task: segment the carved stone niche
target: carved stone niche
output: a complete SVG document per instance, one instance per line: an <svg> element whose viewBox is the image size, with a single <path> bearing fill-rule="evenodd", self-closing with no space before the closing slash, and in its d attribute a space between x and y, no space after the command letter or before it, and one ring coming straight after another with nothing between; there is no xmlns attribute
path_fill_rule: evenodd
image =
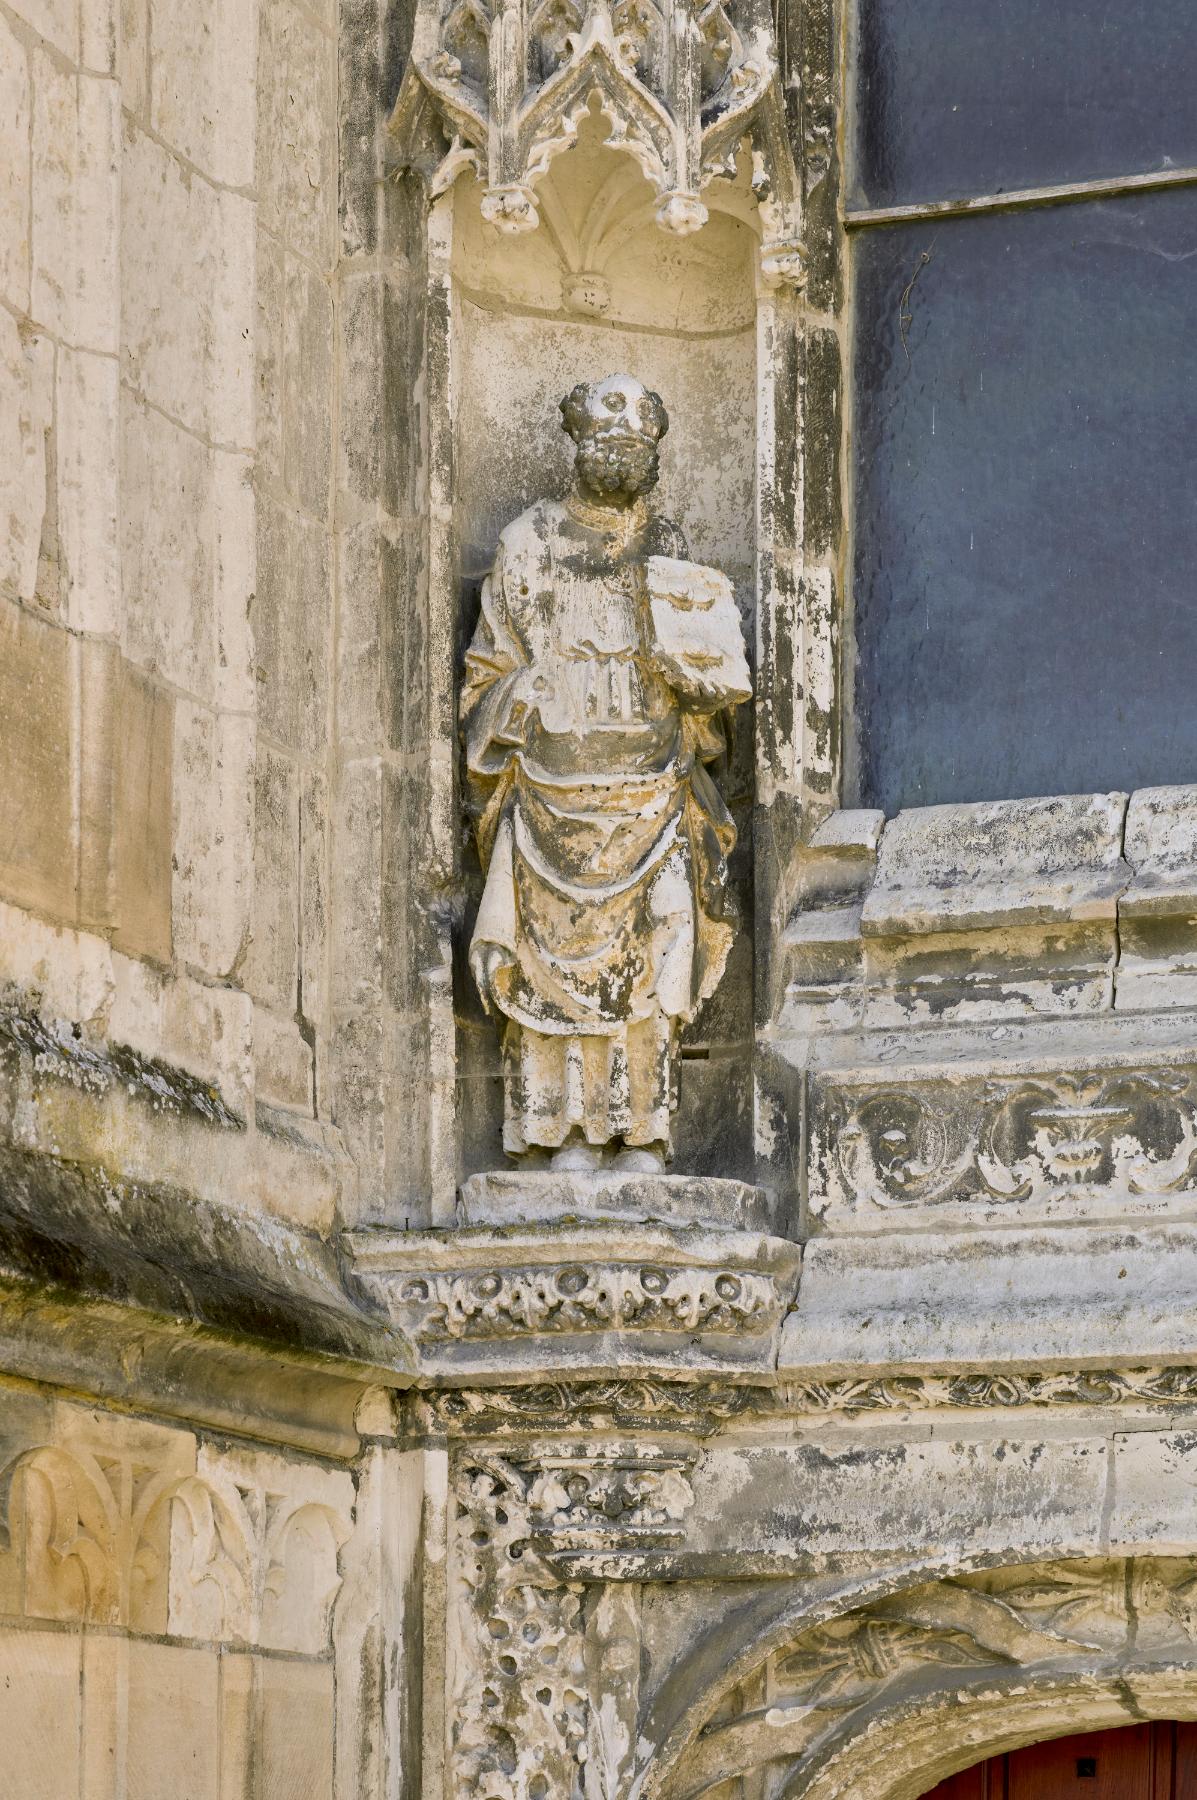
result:
<svg viewBox="0 0 1197 1800"><path fill-rule="evenodd" d="M433 1073L431 1224L530 1223L569 1216L701 1221L721 1229L759 1229L769 1205L750 1185L754 1171L752 810L760 791L757 740L775 745L777 717L795 710L774 688L793 681L796 432L793 396L800 334L797 195L767 8L731 0L706 5L594 4L421 0L410 63L392 123L395 161L426 176L424 343L418 378L427 548L417 575L427 583L429 714L435 723L426 843L430 888L452 899L439 916L441 966L427 971ZM659 510L680 527L688 559L728 577L751 669L754 702L736 705L718 786L738 832L729 879L740 926L722 979L685 1031L672 1169L639 1195L617 1183L591 1189L479 1180L503 1169L500 1034L481 1006L466 956L484 885L477 855L462 833L462 785L455 733L463 653L478 625L482 582L493 566L500 533L534 501L567 493L574 447L560 428L559 402L578 384L623 371L662 397L671 423L660 445Z"/></svg>
<svg viewBox="0 0 1197 1800"><path fill-rule="evenodd" d="M639 167L657 226L679 238L700 230L710 217L712 185L733 176L742 144L750 149L752 191L762 216L761 272L768 282L800 283L802 267L797 180L789 147L769 5L757 0L508 0L420 0L410 61L391 123L403 155L426 173L433 197L445 191L467 170L485 181L481 216L511 235L532 231L555 211L541 184L557 158L577 144L591 106L598 105L609 120L609 142ZM601 305L602 277L597 271L573 271L583 311Z"/></svg>

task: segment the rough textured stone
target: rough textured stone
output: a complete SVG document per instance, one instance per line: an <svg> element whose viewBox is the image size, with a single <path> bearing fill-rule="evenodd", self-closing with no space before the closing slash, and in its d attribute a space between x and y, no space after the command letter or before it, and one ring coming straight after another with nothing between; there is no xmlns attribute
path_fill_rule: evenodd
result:
<svg viewBox="0 0 1197 1800"><path fill-rule="evenodd" d="M0 1575L0 1713L9 1786L49 1800L698 1800L699 1795L908 1800L1002 1744L1194 1712L1197 1215L1197 842L1189 787L881 815L853 809L847 439L839 49L848 22L834 0L615 10L577 25L542 12L515 68L504 13L381 0L12 0L0 20ZM755 689L712 767L739 836L726 883L741 915L723 981L683 1036L672 1176L501 1168L501 1051L467 966L484 880L463 812L460 674L502 527L569 479L556 404L577 383L625 366L672 405L659 491L689 547L660 546L647 609L712 599L725 674L743 636ZM480 181L468 174L469 110L487 89L494 118L541 107L521 139L482 133ZM667 141L636 100L630 64L673 117L702 125ZM746 137L753 149L695 194L685 168L698 151L721 164ZM698 644L665 612L674 681ZM562 64L582 83L565 110L544 78ZM584 662L605 654L596 580Z"/></svg>
<svg viewBox="0 0 1197 1800"><path fill-rule="evenodd" d="M925 808L903 813L887 827L881 841L876 881L865 903L862 930L877 935L1114 917L1117 897L1128 881L1120 847L1127 796L1113 794Z"/></svg>

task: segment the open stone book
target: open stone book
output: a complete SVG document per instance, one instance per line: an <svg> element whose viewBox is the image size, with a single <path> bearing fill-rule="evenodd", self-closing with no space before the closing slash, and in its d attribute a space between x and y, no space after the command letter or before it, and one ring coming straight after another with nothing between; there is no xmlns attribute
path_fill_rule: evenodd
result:
<svg viewBox="0 0 1197 1800"><path fill-rule="evenodd" d="M752 686L744 648L743 631L730 580L719 569L675 558L653 555L647 559L646 576L653 636L652 654L664 677L683 697L725 707L750 698Z"/></svg>

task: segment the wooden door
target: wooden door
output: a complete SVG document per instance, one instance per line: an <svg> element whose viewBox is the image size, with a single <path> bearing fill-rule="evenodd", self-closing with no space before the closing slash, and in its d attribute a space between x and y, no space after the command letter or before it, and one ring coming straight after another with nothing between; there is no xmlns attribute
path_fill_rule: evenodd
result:
<svg viewBox="0 0 1197 1800"><path fill-rule="evenodd" d="M924 1800L1197 1800L1197 1725L1162 1722L1067 1737L1029 1746L962 1772L931 1790Z"/></svg>

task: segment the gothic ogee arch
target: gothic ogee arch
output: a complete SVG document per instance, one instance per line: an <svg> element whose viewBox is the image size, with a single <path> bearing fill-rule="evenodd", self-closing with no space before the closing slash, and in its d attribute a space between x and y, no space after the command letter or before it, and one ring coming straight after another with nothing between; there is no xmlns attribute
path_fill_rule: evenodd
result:
<svg viewBox="0 0 1197 1800"><path fill-rule="evenodd" d="M781 1635L755 1660L728 1658L729 1677L689 1714L690 1728L676 1732L634 1785L635 1800L697 1800L758 1792L744 1779L769 1771L766 1791L788 1800L914 1800L950 1774L1027 1743L1086 1729L1102 1729L1153 1719L1197 1719L1197 1556L1081 1559L1010 1565L930 1579L870 1596Z"/></svg>

